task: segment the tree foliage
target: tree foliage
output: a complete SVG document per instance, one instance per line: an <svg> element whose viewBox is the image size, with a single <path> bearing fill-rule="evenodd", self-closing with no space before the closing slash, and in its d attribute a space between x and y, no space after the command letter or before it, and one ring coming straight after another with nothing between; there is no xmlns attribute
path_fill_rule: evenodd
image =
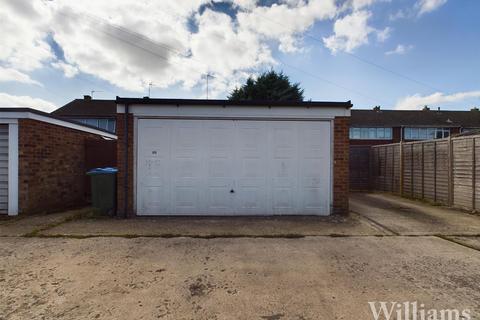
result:
<svg viewBox="0 0 480 320"><path fill-rule="evenodd" d="M288 76L284 75L283 72L278 73L272 70L262 74L256 79L249 77L244 85L239 88L235 88L230 94L228 98L230 100L238 101L243 100L262 100L285 101L303 101L304 97L304 90L301 88L299 83L291 83Z"/></svg>

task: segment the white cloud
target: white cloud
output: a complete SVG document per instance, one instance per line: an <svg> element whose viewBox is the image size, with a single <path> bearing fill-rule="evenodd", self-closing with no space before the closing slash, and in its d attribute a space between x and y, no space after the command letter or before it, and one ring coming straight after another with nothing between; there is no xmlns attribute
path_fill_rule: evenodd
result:
<svg viewBox="0 0 480 320"><path fill-rule="evenodd" d="M345 2L343 6L344 9L349 8L353 8L354 12L355 11L371 6L376 3L383 2L391 2L391 0L349 0Z"/></svg>
<svg viewBox="0 0 480 320"><path fill-rule="evenodd" d="M409 19L414 18L433 11L439 8L445 4L448 0L417 0L417 1L412 8L406 8L397 10L396 12L389 15L389 21L393 21L401 19Z"/></svg>
<svg viewBox="0 0 480 320"><path fill-rule="evenodd" d="M299 1L288 1L282 4L275 4L270 7L259 6L250 11L243 12L239 12L237 16L239 27L260 35L266 38L279 41L281 50L285 52L294 52L298 50L297 42L298 40L296 36L304 32L313 25L315 21L322 20L333 19L337 13L338 9L334 0L310 0L309 2Z"/></svg>
<svg viewBox="0 0 480 320"><path fill-rule="evenodd" d="M49 46L45 41L45 37L48 30L48 19L49 13L47 9L42 5L43 1L17 0L13 1L9 0L0 0L0 33L2 36L2 43L0 47L0 61L2 61L4 66L13 68L22 71L30 71L41 67L43 62L53 56Z"/></svg>
<svg viewBox="0 0 480 320"><path fill-rule="evenodd" d="M389 20L391 21L395 21L400 19L404 19L409 17L412 16L411 11L404 9L400 9L397 11L389 15Z"/></svg>
<svg viewBox="0 0 480 320"><path fill-rule="evenodd" d="M41 99L28 96L18 96L12 95L5 93L0 93L0 107L27 107L39 110L46 112L50 112L58 108L54 104L48 101Z"/></svg>
<svg viewBox="0 0 480 320"><path fill-rule="evenodd" d="M69 64L62 61L57 61L59 62L53 62L51 65L55 68L62 71L67 78L72 78L79 73L79 72L78 68L74 66Z"/></svg>
<svg viewBox="0 0 480 320"><path fill-rule="evenodd" d="M390 51L385 52L386 55L402 55L413 49L413 46L411 45L406 45L398 44L396 48Z"/></svg>
<svg viewBox="0 0 480 320"><path fill-rule="evenodd" d="M383 30L377 30L376 34L377 40L377 41L382 42L384 42L390 37L392 30L390 27L387 27Z"/></svg>
<svg viewBox="0 0 480 320"><path fill-rule="evenodd" d="M448 1L446 0L419 0L416 5L418 9L418 14L421 15L425 13L428 13L437 9L443 5Z"/></svg>
<svg viewBox="0 0 480 320"><path fill-rule="evenodd" d="M375 35L378 41L385 41L391 32L390 28L379 30L369 25L368 21L372 14L364 9L377 2L389 0L351 0L344 2L333 0L282 0L270 6L260 6L257 0L228 0L238 11L235 17L208 9L198 10L205 4L213 5L218 0L173 0L151 1L116 0L114 7L107 1L90 0L76 1L66 0L44 1L18 0L0 0L0 31L2 38L0 49L0 62L3 67L16 70L25 76L16 75L17 79L28 81L28 73L48 66L62 70L66 77L73 77L78 73L87 73L129 91L143 92L151 81L158 89L180 84L186 88L205 84L201 77L209 71L216 76L211 83L212 89L217 95L227 91L246 77L266 66L276 64L271 52L277 47L284 52L294 52L303 50L302 37L317 21L334 21L334 34L324 40L326 46L333 52L340 50L351 51L360 46L368 43L370 36ZM56 53L50 48L52 38L62 50Z"/></svg>
<svg viewBox="0 0 480 320"><path fill-rule="evenodd" d="M335 21L334 26L334 34L331 36L323 39L325 46L330 49L334 53L341 51L351 52L356 48L369 42L368 38L371 33L377 31L368 25L368 20L372 14L368 11L356 11L349 15Z"/></svg>
<svg viewBox="0 0 480 320"><path fill-rule="evenodd" d="M0 82L16 82L28 84L32 84L42 86L38 81L32 79L29 75L12 68L7 68L0 66Z"/></svg>
<svg viewBox="0 0 480 320"><path fill-rule="evenodd" d="M480 98L480 91L469 91L467 92L462 92L451 94L450 95L439 92L430 95L424 96L417 94L403 98L396 103L395 109L417 109L426 105L433 106L444 103L459 102L471 98Z"/></svg>

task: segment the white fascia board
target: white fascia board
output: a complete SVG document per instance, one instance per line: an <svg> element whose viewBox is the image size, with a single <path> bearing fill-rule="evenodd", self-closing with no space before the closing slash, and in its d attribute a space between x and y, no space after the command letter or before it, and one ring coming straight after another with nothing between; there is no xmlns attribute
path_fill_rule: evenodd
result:
<svg viewBox="0 0 480 320"><path fill-rule="evenodd" d="M1 112L0 108L0 123L11 123L11 121L18 119L30 119L51 124L60 126L89 133L112 139L117 139L117 136L103 131L70 122L37 114L32 112L27 112L23 111L19 112Z"/></svg>
<svg viewBox="0 0 480 320"><path fill-rule="evenodd" d="M332 119L340 116L347 117L351 114L350 110L342 107L300 107L296 106L288 107L245 106L192 106L184 105L180 106L170 105L136 105L134 104L129 106L129 112L133 114L137 117L210 117L229 118L233 117L244 118L277 118ZM117 112L124 113L125 105L117 105Z"/></svg>
<svg viewBox="0 0 480 320"><path fill-rule="evenodd" d="M18 215L19 208L18 204L19 200L19 163L18 158L19 154L18 137L18 123L9 123L8 126L8 216L14 216Z"/></svg>

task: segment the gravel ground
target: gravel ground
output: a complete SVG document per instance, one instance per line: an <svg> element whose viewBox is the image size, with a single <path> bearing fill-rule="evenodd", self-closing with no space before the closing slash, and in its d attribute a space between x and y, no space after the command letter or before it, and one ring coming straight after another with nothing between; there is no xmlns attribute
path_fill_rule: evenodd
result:
<svg viewBox="0 0 480 320"><path fill-rule="evenodd" d="M431 308L450 308L480 310L480 252L436 237L367 236L359 237L326 237L295 239L224 238L210 239L176 238L169 239L157 238L102 238L78 239L56 238L0 238L0 319L276 319L373 319L367 301L417 301Z"/></svg>

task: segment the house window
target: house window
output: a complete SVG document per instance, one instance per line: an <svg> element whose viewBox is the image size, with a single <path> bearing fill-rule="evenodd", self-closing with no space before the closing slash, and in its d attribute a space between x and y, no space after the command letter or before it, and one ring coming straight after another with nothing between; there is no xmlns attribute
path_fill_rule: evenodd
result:
<svg viewBox="0 0 480 320"><path fill-rule="evenodd" d="M480 128L461 128L460 133L467 133L471 132L478 131L480 130Z"/></svg>
<svg viewBox="0 0 480 320"><path fill-rule="evenodd" d="M375 127L367 128L363 128L353 127L351 128L350 129L350 139L359 140L391 140L392 138L392 128L373 128Z"/></svg>
<svg viewBox="0 0 480 320"><path fill-rule="evenodd" d="M404 139L409 140L421 140L438 139L447 138L450 134L450 128L424 128L406 127L404 130Z"/></svg>
<svg viewBox="0 0 480 320"><path fill-rule="evenodd" d="M83 119L75 118L70 120L73 120L71 121L80 122L79 123L91 126L105 130L114 133L116 129L116 119L98 118L99 119L93 118L89 118Z"/></svg>

